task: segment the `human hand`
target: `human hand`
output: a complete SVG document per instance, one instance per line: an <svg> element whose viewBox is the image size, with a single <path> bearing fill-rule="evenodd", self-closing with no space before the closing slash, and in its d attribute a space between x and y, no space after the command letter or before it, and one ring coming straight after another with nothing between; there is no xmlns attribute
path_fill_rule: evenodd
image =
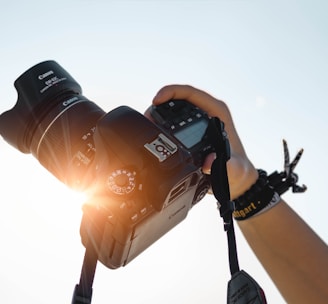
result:
<svg viewBox="0 0 328 304"><path fill-rule="evenodd" d="M183 99L192 103L206 112L210 117L217 117L224 122L226 131L229 139L231 151L231 157L227 164L228 177L230 189L231 199L234 199L241 195L253 185L257 179L258 175L257 171L248 158L243 147L235 128L233 122L228 106L222 101L215 98L203 91L187 85L171 85L161 88L153 100L153 104L157 105L172 99ZM210 174L211 165L215 158L215 154L211 153L205 160L202 168L204 173ZM149 112L145 114L149 116Z"/></svg>

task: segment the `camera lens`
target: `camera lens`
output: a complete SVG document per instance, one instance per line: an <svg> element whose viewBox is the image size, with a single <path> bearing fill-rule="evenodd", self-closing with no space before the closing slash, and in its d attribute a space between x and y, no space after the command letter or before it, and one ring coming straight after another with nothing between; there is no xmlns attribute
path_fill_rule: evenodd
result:
<svg viewBox="0 0 328 304"><path fill-rule="evenodd" d="M14 108L0 115L0 134L12 145L24 153L32 153L42 165L68 186L81 189L88 187L92 178L94 169L92 165L95 152L93 137L94 130L97 122L105 113L101 108L81 95L82 91L78 83L59 65L53 61L46 61L34 66L19 77L14 83L18 93L18 100Z"/></svg>
<svg viewBox="0 0 328 304"><path fill-rule="evenodd" d="M95 153L93 138L96 122L105 112L92 102L80 96L72 95L60 99L56 107L49 111L39 123L31 137L31 142L30 149L33 155L39 160L41 164L51 172L59 179L71 187L83 189L87 187L91 182L93 169L92 163Z"/></svg>

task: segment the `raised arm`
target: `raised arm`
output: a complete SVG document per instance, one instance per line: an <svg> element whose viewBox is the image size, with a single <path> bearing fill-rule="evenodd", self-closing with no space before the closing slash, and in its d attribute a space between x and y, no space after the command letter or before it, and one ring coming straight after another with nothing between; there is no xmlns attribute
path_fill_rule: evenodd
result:
<svg viewBox="0 0 328 304"><path fill-rule="evenodd" d="M274 206L266 211L242 221L238 221L239 226L250 246L265 269L268 273L287 303L327 303L328 295L328 247L306 223L288 206L284 200L280 199ZM255 184L258 179L258 172L248 158L234 126L231 114L226 104L203 91L184 85L172 85L162 88L154 98L153 103L158 104L173 99L185 99L201 108L211 116L219 117L225 124L225 128L228 134L231 147L231 158L227 164L231 198L236 199L242 195ZM215 156L211 154L206 160L203 167L204 173L210 173L211 164Z"/></svg>

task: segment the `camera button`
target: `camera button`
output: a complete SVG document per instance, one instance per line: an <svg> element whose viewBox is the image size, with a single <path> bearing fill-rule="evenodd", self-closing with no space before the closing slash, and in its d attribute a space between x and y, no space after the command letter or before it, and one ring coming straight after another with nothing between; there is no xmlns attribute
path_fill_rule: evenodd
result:
<svg viewBox="0 0 328 304"><path fill-rule="evenodd" d="M141 209L140 212L141 215L145 215L147 212L147 208L145 207Z"/></svg>
<svg viewBox="0 0 328 304"><path fill-rule="evenodd" d="M126 202L122 202L119 207L121 209L125 209L127 206Z"/></svg>

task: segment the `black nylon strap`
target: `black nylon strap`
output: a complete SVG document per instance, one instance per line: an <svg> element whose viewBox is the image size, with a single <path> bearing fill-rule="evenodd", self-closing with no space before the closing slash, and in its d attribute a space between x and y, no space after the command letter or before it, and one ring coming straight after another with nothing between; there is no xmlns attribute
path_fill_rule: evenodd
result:
<svg viewBox="0 0 328 304"><path fill-rule="evenodd" d="M224 229L227 233L229 256L229 262L231 275L232 275L239 271L239 266L237 254L237 250L233 222L232 213L234 209L234 204L230 199L230 191L227 173L226 163L230 157L230 147L226 132L224 130L224 125L218 118L212 118L209 123L208 131L208 135L216 153L216 158L212 164L211 169L211 176L210 176L213 193L218 202L218 208L223 219L224 223Z"/></svg>
<svg viewBox="0 0 328 304"><path fill-rule="evenodd" d="M227 299L227 304L247 304L251 303L258 304L267 304L266 299L263 291L254 279L244 271L239 269L235 235L232 214L234 210L234 204L230 199L230 192L227 173L227 168L226 164L230 157L230 148L228 139L224 129L224 125L217 119L211 118L208 129L208 135L214 147L217 156L211 167L211 181L213 193L218 202L217 202L220 214L224 221L224 228L227 233L228 242L229 260L230 272L232 277L228 284Z"/></svg>
<svg viewBox="0 0 328 304"><path fill-rule="evenodd" d="M86 249L82 268L81 272L80 281L75 287L72 300L72 304L91 304L93 287L92 287L97 264L98 256L97 252L94 246L91 242L88 242Z"/></svg>
<svg viewBox="0 0 328 304"><path fill-rule="evenodd" d="M98 259L98 254L102 239L105 225L106 219L102 213L96 208L89 206L87 203L83 208L84 216L88 219L87 223L82 221L87 232L88 238L85 248L85 254L81 271L80 279L79 283L75 287L72 299L72 304L91 304L93 287L92 288L97 265Z"/></svg>
<svg viewBox="0 0 328 304"><path fill-rule="evenodd" d="M82 268L81 272L80 281L75 287L72 299L72 304L91 304L92 294L92 287L97 265L98 255L95 246L89 241L86 247L85 252Z"/></svg>

